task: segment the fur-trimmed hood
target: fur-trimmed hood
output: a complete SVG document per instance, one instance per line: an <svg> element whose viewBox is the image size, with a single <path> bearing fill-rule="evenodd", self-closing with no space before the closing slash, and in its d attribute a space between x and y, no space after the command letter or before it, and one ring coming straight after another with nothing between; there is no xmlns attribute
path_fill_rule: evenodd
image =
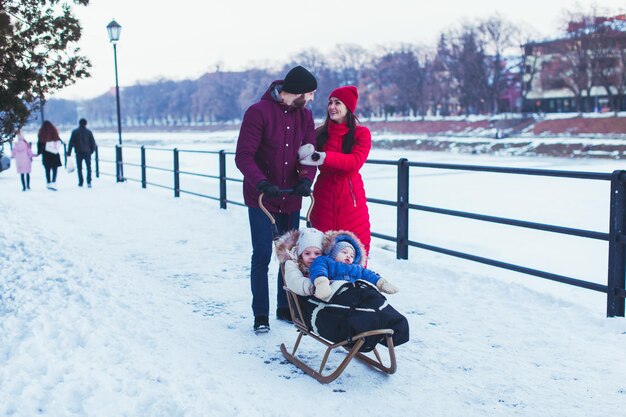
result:
<svg viewBox="0 0 626 417"><path fill-rule="evenodd" d="M365 247L355 234L352 232L344 230L330 230L325 233L323 244L323 253L327 255L329 254L334 244L343 241L347 241L355 247L356 254L354 263L365 267L367 261Z"/></svg>
<svg viewBox="0 0 626 417"><path fill-rule="evenodd" d="M296 247L300 234L300 230L291 230L280 236L275 242L274 245L274 250L279 262L283 263L289 260L297 261Z"/></svg>
<svg viewBox="0 0 626 417"><path fill-rule="evenodd" d="M367 261L365 247L355 234L349 231L341 230L331 230L324 233L322 245L322 252L327 255L335 243L341 241L347 241L353 245L356 250L355 259L355 263L365 267ZM288 260L298 261L298 257L296 251L296 247L300 234L300 230L291 230L280 236L275 242L274 249L277 258L282 264Z"/></svg>

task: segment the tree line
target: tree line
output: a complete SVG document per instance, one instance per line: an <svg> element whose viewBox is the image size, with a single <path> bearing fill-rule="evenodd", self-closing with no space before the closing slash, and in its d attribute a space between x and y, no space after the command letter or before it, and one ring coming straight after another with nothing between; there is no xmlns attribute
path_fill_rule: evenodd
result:
<svg viewBox="0 0 626 417"><path fill-rule="evenodd" d="M217 123L239 120L247 107L259 99L272 81L281 78L292 66L301 65L313 72L318 80L317 97L311 107L315 117L324 117L326 109L326 99L331 90L340 85L358 85L361 96L358 109L358 115L382 117L390 115L464 114L495 113L500 112L498 99L504 91L519 83L520 45L524 35L516 26L498 14L442 33L435 47L406 44L388 45L369 50L355 44L339 44L328 55L312 49L299 52L278 69L256 68L236 72L217 69L195 80L173 81L165 79L146 83L142 82L122 89L120 95L124 126L169 126ZM115 126L117 122L114 90L99 97L74 103L64 100L50 100L46 105L47 113L59 123L75 123L77 117L88 117L91 125Z"/></svg>
<svg viewBox="0 0 626 417"><path fill-rule="evenodd" d="M593 89L603 85L615 109L622 108L626 91L626 49L619 39L623 39L626 28L609 26L594 11L564 13L561 43L544 42L543 50L536 56L528 48L542 48L542 42L530 42L538 36L498 15L463 23L441 33L433 45L398 44L382 46L369 50L355 44L340 44L327 54L311 49L301 51L277 68L253 68L242 71L224 71L219 67L195 80L174 81L165 79L138 83L120 90L123 126L189 126L238 121L247 107L259 99L272 80L280 79L294 65L304 65L316 75L319 87L317 97L311 107L316 118L325 117L327 95L334 87L351 84L357 85L361 95L357 112L359 116L386 118L390 115L404 116L493 114L505 111L520 111L533 82L539 80L546 86L569 89L577 99L579 112L587 109ZM75 46L81 35L81 29L68 4L89 5L89 0L0 0L0 121L0 139L8 139L29 120L36 125L39 107L43 97L88 75L90 64ZM111 127L117 125L115 93L111 92L89 100L74 101L52 99L45 103L46 118L60 125L74 125L80 116L89 119L90 125ZM540 54L556 52L560 59L543 63ZM572 21L580 26L571 30ZM518 95L517 100L505 100Z"/></svg>

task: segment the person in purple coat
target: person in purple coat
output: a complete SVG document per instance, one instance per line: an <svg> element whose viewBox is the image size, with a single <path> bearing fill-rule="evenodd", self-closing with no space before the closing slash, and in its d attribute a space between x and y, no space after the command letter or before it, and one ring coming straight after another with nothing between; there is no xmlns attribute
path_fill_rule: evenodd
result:
<svg viewBox="0 0 626 417"><path fill-rule="evenodd" d="M269 332L269 296L268 273L272 252L273 239L270 220L259 207L258 196L264 194L263 204L274 217L280 235L291 229L298 229L302 197L310 195L312 182L317 168L298 164L298 150L301 145L315 143L314 123L311 111L305 105L314 99L317 82L314 76L305 68L298 66L291 69L282 80L274 81L259 101L248 108L244 115L237 143L235 163L244 176L243 189L244 201L248 209L252 246L251 269L250 273L255 333ZM286 294L282 287L282 275L278 271L277 319L289 321L290 317ZM280 192L287 189L293 190L291 194Z"/></svg>

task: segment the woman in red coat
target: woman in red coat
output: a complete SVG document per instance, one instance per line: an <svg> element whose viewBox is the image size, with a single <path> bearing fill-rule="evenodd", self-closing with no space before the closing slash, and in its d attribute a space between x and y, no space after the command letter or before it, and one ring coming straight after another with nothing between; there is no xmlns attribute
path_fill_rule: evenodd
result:
<svg viewBox="0 0 626 417"><path fill-rule="evenodd" d="M368 255L371 240L369 214L363 181L359 171L365 162L371 149L371 135L369 129L361 125L354 115L358 98L358 92L355 86L345 86L333 90L329 96L327 116L323 125L316 129L317 152L311 145L305 145L300 148L300 164L319 166L319 174L315 182L314 189L315 204L310 217L312 226L324 232L331 230L348 230L356 234L363 244Z"/></svg>

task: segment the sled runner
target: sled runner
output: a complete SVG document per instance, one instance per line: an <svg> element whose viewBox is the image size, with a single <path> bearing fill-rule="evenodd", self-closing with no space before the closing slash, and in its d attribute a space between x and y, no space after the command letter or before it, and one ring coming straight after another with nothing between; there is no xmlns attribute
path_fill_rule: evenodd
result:
<svg viewBox="0 0 626 417"><path fill-rule="evenodd" d="M284 342L281 346L281 352L286 359L310 376L314 378L321 383L330 383L339 377L354 357L366 364L388 374L393 374L397 369L393 338L394 329L378 329L361 332L338 342L332 342L314 331L313 326L307 325L303 305L306 299L289 290L285 284L283 288L285 289L292 321L298 333L293 349L289 351ZM309 336L327 347L319 368L314 368L296 356L303 336ZM385 365L376 345L368 349L373 353L374 357L361 351L368 338L371 344L371 338L381 339L388 350L389 360L389 365ZM332 351L341 348L347 351L345 358L334 368L327 369L326 365ZM262 204L263 193L259 197L259 206L268 217L272 225L272 230L274 241L278 238L278 232L274 217ZM311 194L311 203L306 216L307 227L311 227L309 217L314 204L314 198ZM284 281L285 275L284 262L280 266Z"/></svg>

